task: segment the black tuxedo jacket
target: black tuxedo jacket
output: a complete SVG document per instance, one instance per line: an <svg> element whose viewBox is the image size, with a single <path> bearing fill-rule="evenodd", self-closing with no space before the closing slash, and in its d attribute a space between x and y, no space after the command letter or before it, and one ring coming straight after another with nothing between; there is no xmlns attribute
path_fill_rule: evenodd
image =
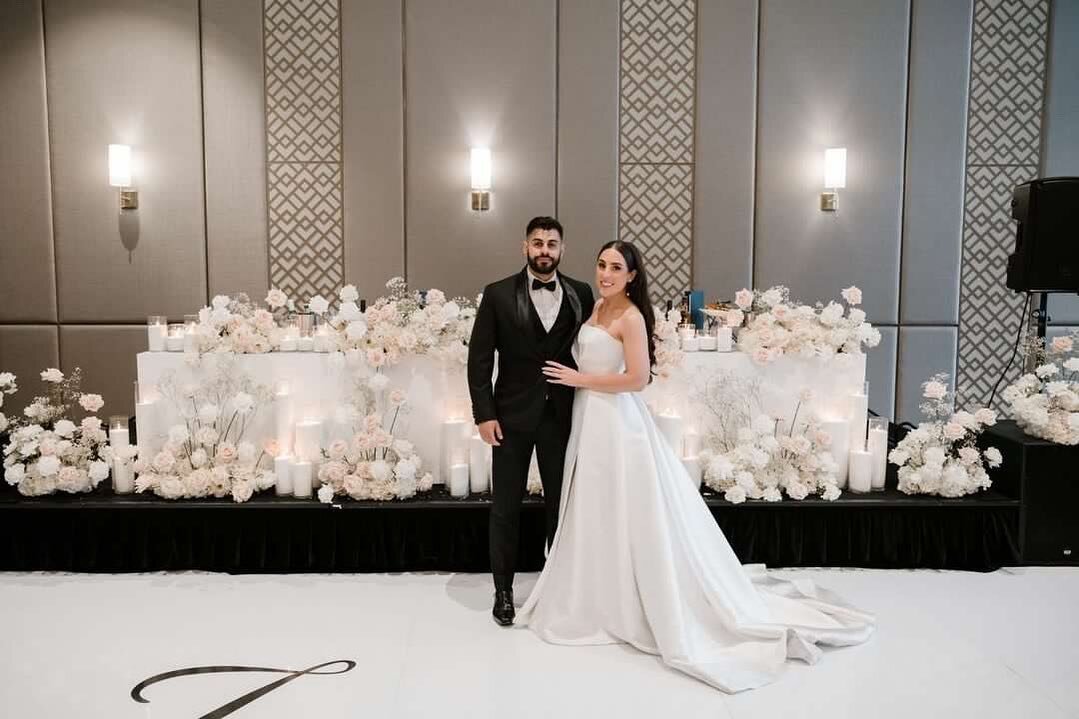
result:
<svg viewBox="0 0 1079 719"><path fill-rule="evenodd" d="M549 359L575 368L571 352L573 342L581 325L591 316L594 302L591 286L558 273L563 289L563 300L558 318L549 333L544 330L529 294L527 269L517 274L486 286L476 316L468 351L468 378L475 423L497 419L503 428L530 431L539 426L547 400L553 402L556 413L568 423L572 412L574 388L549 383L541 370ZM498 375L493 387L492 379L496 349L498 353Z"/></svg>

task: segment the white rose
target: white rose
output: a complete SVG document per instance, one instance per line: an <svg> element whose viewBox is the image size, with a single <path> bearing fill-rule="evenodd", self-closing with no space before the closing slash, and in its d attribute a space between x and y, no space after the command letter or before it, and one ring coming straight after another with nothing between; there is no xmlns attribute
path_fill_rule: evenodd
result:
<svg viewBox="0 0 1079 719"><path fill-rule="evenodd" d="M72 422L66 419L62 419L55 423L54 430L55 434L63 438L68 438L72 437L76 429L76 425Z"/></svg>
<svg viewBox="0 0 1079 719"><path fill-rule="evenodd" d="M373 478L377 481L384 481L390 478L392 470L389 464L382 459L373 461L370 465L370 471Z"/></svg>
<svg viewBox="0 0 1079 719"><path fill-rule="evenodd" d="M61 467L60 459L54 456L42 456L37 463L37 472L43 477L48 477L57 474Z"/></svg>
<svg viewBox="0 0 1079 719"><path fill-rule="evenodd" d="M746 493L743 487L739 485L734 485L734 486L726 490L724 495L724 499L732 504L739 504L745 502L747 497Z"/></svg>
<svg viewBox="0 0 1079 719"><path fill-rule="evenodd" d="M461 312L460 307L457 303L451 301L442 306L442 318L447 321L452 321L458 318Z"/></svg>
<svg viewBox="0 0 1079 719"><path fill-rule="evenodd" d="M774 307L782 303L783 295L779 288L773 287L763 293L761 297L762 301L770 307Z"/></svg>
<svg viewBox="0 0 1079 719"><path fill-rule="evenodd" d="M254 484L250 481L233 482L232 491L232 495L234 502L241 503L248 501L254 493Z"/></svg>
<svg viewBox="0 0 1079 719"><path fill-rule="evenodd" d="M329 302L319 295L316 295L310 299L308 303L308 310L317 315L322 315L329 309Z"/></svg>
<svg viewBox="0 0 1079 719"><path fill-rule="evenodd" d="M966 428L961 424L957 422L947 422L943 428L943 433L946 438L953 441L961 439L966 433Z"/></svg>
<svg viewBox="0 0 1079 719"><path fill-rule="evenodd" d="M923 391L923 397L933 400L939 400L944 398L947 393L947 388L943 383L936 381L930 381L925 383Z"/></svg>
<svg viewBox="0 0 1079 719"><path fill-rule="evenodd" d="M21 482L25 476L25 466L19 462L6 468L5 473L5 480L11 485L15 485Z"/></svg>
<svg viewBox="0 0 1079 719"><path fill-rule="evenodd" d="M216 295L212 300L211 304L214 310L223 310L228 308L231 300L227 295Z"/></svg>
<svg viewBox="0 0 1079 719"><path fill-rule="evenodd" d="M89 470L89 477L96 483L104 480L109 475L109 468L107 463L102 461L94 461L90 463Z"/></svg>
<svg viewBox="0 0 1079 719"><path fill-rule="evenodd" d="M201 445L206 446L210 446L216 443L220 435L214 427L203 427L196 431L196 441Z"/></svg>
<svg viewBox="0 0 1079 719"><path fill-rule="evenodd" d="M852 286L841 291L842 297L851 305L856 305L861 304L863 298L861 290L857 286Z"/></svg>
<svg viewBox="0 0 1079 719"><path fill-rule="evenodd" d="M380 373L376 373L368 379L367 383L369 388L376 393L385 390L389 383L389 378L385 375Z"/></svg>
<svg viewBox="0 0 1079 719"><path fill-rule="evenodd" d="M1059 372L1059 368L1053 363L1047 363L1037 367L1034 372L1039 378L1044 379L1051 376L1057 375Z"/></svg>
<svg viewBox="0 0 1079 719"><path fill-rule="evenodd" d="M840 497L841 492L837 486L833 484L829 484L822 495L822 498L827 501L834 501Z"/></svg>
<svg viewBox="0 0 1079 719"><path fill-rule="evenodd" d="M398 478L406 481L414 479L418 469L415 463L408 460L402 460L397 463L394 469L395 473Z"/></svg>
<svg viewBox="0 0 1079 719"><path fill-rule="evenodd" d="M277 309L284 306L288 300L288 299L284 292L273 287L268 293L265 300L266 304L273 309Z"/></svg>
<svg viewBox="0 0 1079 719"><path fill-rule="evenodd" d="M356 302L359 298L359 294L356 287L351 284L347 284L339 292L339 298L343 303Z"/></svg>
<svg viewBox="0 0 1079 719"><path fill-rule="evenodd" d="M999 450L994 447L989 447L984 452L984 456L990 468L998 468L1002 463L1002 456Z"/></svg>
<svg viewBox="0 0 1079 719"><path fill-rule="evenodd" d="M781 501L782 497L781 493L778 488L773 486L774 487L769 487L763 492L762 497L765 501L772 502L776 502Z"/></svg>
<svg viewBox="0 0 1079 719"><path fill-rule="evenodd" d="M83 409L89 412L96 412L100 410L104 404L102 397L98 394L84 394L86 393L80 395L79 400L78 400Z"/></svg>
<svg viewBox="0 0 1079 719"><path fill-rule="evenodd" d="M328 484L323 484L319 489L317 495L320 502L328 504L332 502L335 493L332 485Z"/></svg>
<svg viewBox="0 0 1079 719"><path fill-rule="evenodd" d="M942 448L934 446L926 449L923 455L923 460L926 467L936 468L938 469L943 466L945 459L945 454Z"/></svg>
<svg viewBox="0 0 1079 719"><path fill-rule="evenodd" d="M996 422L996 412L987 408L979 408L974 414L975 419L980 425L987 426L993 426Z"/></svg>
<svg viewBox="0 0 1079 719"><path fill-rule="evenodd" d="M726 311L725 323L727 327L735 328L740 327L744 321L745 318L744 311L737 309Z"/></svg>
<svg viewBox="0 0 1079 719"><path fill-rule="evenodd" d="M198 417L202 422L211 423L216 420L220 411L219 407L213 403L207 403L198 408Z"/></svg>
<svg viewBox="0 0 1079 719"><path fill-rule="evenodd" d="M349 322L346 329L346 335L350 340L357 341L366 336L368 332L368 327L366 322L361 319L357 319L357 320Z"/></svg>
<svg viewBox="0 0 1079 719"><path fill-rule="evenodd" d="M224 442L219 445L216 456L216 460L222 464L228 464L237 460L237 448L230 442Z"/></svg>
<svg viewBox="0 0 1079 719"><path fill-rule="evenodd" d="M0 432L4 432L8 430L9 426L9 421L3 413L0 413Z"/></svg>
<svg viewBox="0 0 1079 719"><path fill-rule="evenodd" d="M63 381L64 377L63 373L58 369L54 368L50 368L41 372L40 376L43 381L54 383L59 383Z"/></svg>
<svg viewBox="0 0 1079 719"><path fill-rule="evenodd" d="M344 301L340 306L335 321L339 323L357 321L363 319L363 315L354 301Z"/></svg>
<svg viewBox="0 0 1079 719"><path fill-rule="evenodd" d="M189 461L194 469L199 469L205 466L208 461L208 456L205 450L200 447L195 450L190 456Z"/></svg>
<svg viewBox="0 0 1079 719"><path fill-rule="evenodd" d="M741 310L749 310L753 304L754 294L751 290L744 288L735 293L735 303Z"/></svg>
<svg viewBox="0 0 1079 719"><path fill-rule="evenodd" d="M1071 352L1073 349L1073 341L1071 337L1064 336L1062 337L1054 337L1051 344L1052 350L1059 353Z"/></svg>
<svg viewBox="0 0 1079 719"><path fill-rule="evenodd" d="M388 397L388 400L391 406L395 408L403 406L407 400L407 396L401 389L396 389L391 391Z"/></svg>
<svg viewBox="0 0 1079 719"><path fill-rule="evenodd" d="M154 456L152 463L154 470L163 474L171 470L175 463L175 458L171 453L166 450L162 450Z"/></svg>

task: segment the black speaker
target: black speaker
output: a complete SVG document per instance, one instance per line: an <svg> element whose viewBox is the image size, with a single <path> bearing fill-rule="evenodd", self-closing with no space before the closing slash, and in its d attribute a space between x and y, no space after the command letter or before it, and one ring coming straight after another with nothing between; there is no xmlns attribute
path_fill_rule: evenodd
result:
<svg viewBox="0 0 1079 719"><path fill-rule="evenodd" d="M1039 179L1020 184L1014 189L1011 204L1011 216L1018 221L1014 253L1009 256L1007 265L1006 286L1014 290L1038 292L1079 292L1079 177L1056 177Z"/></svg>

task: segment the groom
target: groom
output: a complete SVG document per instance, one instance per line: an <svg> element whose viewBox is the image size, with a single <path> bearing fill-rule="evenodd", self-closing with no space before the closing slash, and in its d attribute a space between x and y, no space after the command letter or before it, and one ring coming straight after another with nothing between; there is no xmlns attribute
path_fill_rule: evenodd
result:
<svg viewBox="0 0 1079 719"><path fill-rule="evenodd" d="M570 351L581 324L591 316L594 302L590 286L556 272L564 250L562 225L552 217L536 217L529 222L522 248L528 264L522 271L485 287L469 343L468 374L474 418L483 440L493 446L493 501L489 527L490 555L495 587L494 620L502 626L512 625L515 614L512 587L517 558L520 507L525 491L532 452L535 448L544 491L548 547L552 543L557 525L565 455L571 425L574 388L549 384L541 370L549 359L576 368ZM496 350L498 354L497 382L491 387Z"/></svg>

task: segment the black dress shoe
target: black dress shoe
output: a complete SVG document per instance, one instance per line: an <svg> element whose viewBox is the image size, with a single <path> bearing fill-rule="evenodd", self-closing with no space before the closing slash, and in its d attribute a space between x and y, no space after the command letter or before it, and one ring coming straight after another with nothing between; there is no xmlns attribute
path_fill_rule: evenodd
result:
<svg viewBox="0 0 1079 719"><path fill-rule="evenodd" d="M515 616L515 610L512 589L496 589L492 615L495 622L501 626L509 626L513 624Z"/></svg>

